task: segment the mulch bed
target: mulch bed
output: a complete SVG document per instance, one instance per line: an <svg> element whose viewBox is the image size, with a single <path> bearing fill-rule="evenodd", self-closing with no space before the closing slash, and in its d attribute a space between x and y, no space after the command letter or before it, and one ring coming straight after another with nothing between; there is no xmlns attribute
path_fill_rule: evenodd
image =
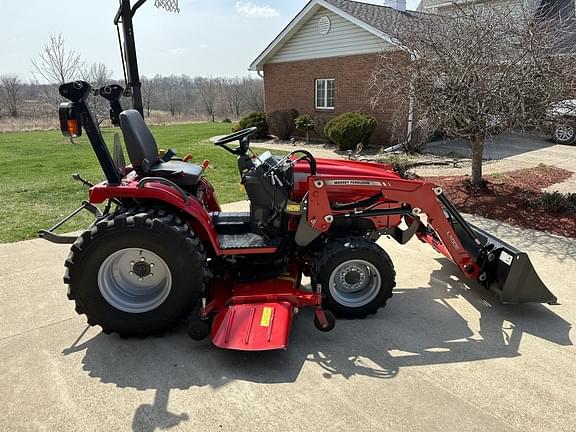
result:
<svg viewBox="0 0 576 432"><path fill-rule="evenodd" d="M526 169L500 174L485 176L486 184L482 187L471 187L468 176L436 177L430 177L426 180L441 186L448 197L461 212L479 215L491 219L499 220L512 225L539 230L563 236L576 238L576 216L568 214L551 214L539 206L540 199L543 194L542 189L546 188L566 180L574 174L565 170L553 167L540 166L535 168Z"/></svg>

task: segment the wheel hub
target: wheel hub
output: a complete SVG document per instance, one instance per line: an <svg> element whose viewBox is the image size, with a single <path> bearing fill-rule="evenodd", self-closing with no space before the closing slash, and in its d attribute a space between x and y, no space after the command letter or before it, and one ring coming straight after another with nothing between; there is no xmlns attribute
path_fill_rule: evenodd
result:
<svg viewBox="0 0 576 432"><path fill-rule="evenodd" d="M379 270L371 262L360 259L354 259L342 263L333 270L329 280L329 289L331 294L336 301L341 304L348 307L361 307L371 302L380 292L382 279Z"/></svg>
<svg viewBox="0 0 576 432"><path fill-rule="evenodd" d="M347 268L342 272L340 277L342 284L344 288L351 291L355 291L362 288L366 279L366 275L364 271L358 267L351 266Z"/></svg>
<svg viewBox="0 0 576 432"><path fill-rule="evenodd" d="M148 277L151 273L152 268L150 264L144 261L138 261L140 262L136 262L132 267L132 270L135 275L141 278Z"/></svg>
<svg viewBox="0 0 576 432"><path fill-rule="evenodd" d="M98 287L105 300L113 307L122 311L135 314L148 312L160 306L166 299L170 293L172 286L172 277L169 267L161 257L154 253L144 249L129 248L115 251L103 261L98 272Z"/></svg>

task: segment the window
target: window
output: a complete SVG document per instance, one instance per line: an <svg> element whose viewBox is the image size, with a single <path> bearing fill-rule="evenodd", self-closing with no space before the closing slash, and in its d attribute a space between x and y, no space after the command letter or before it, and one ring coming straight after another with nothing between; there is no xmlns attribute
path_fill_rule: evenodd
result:
<svg viewBox="0 0 576 432"><path fill-rule="evenodd" d="M315 97L316 101L315 105L317 109L334 109L335 89L335 79L316 79L316 88Z"/></svg>

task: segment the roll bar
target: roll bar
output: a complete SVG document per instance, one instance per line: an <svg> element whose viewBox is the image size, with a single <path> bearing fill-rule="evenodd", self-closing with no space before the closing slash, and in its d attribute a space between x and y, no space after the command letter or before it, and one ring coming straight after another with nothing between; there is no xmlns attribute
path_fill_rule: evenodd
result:
<svg viewBox="0 0 576 432"><path fill-rule="evenodd" d="M120 5L114 19L114 23L118 29L120 47L125 75L126 85L126 91L131 95L133 108L140 112L143 116L143 104L141 90L141 84L139 72L135 40L133 22L133 18L136 12L147 0L138 0L132 7L130 0L120 0ZM120 27L122 33L122 37L120 40Z"/></svg>

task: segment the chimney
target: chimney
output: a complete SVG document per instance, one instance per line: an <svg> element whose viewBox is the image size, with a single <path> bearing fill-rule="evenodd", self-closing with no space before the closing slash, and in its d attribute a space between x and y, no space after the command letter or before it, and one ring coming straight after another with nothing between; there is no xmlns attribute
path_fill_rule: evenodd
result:
<svg viewBox="0 0 576 432"><path fill-rule="evenodd" d="M406 0L384 0L383 2L383 6L390 7L397 10L402 11L406 11Z"/></svg>

